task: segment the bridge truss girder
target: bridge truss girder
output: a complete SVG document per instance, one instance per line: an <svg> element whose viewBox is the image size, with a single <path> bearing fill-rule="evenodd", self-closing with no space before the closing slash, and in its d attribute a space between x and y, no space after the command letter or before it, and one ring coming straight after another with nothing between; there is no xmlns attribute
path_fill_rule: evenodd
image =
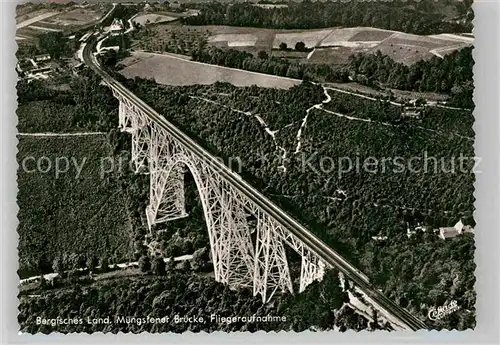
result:
<svg viewBox="0 0 500 345"><path fill-rule="evenodd" d="M132 157L137 173L148 172L150 176L150 200L146 210L147 221L150 231L158 224L186 216L184 188L184 174L186 167L190 170L194 178L200 197L208 230L215 277L216 281L227 284L233 287L243 286L252 288L254 296L261 295L263 302L268 302L278 290L294 293L285 250L285 243L301 256L302 262L299 292L303 291L313 280L321 280L325 271L325 264L307 246L248 198L225 181L208 159L202 160L176 139L162 126L153 120L126 98L115 92L115 96L120 101L119 110L119 128L131 134L132 140ZM253 230L248 221L250 215L258 220Z"/></svg>

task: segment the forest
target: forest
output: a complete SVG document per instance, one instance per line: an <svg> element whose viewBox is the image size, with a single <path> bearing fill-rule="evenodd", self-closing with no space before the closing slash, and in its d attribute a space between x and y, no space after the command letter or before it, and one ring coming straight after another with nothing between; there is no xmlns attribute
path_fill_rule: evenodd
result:
<svg viewBox="0 0 500 345"><path fill-rule="evenodd" d="M325 90L320 86L306 81L327 78L344 80L349 76L370 85L382 84L410 89L450 92L466 106L472 91L472 61L470 49L451 54L442 60L428 60L407 69L379 54L352 57L348 68L334 69L329 66L305 66L237 53L213 50L196 55L197 60L210 59L214 63L277 74L284 73L305 80L302 84L287 91L253 87L237 88L227 84L206 86L172 87L158 86L151 81L138 79L123 82L148 103L217 156L242 158L243 164L242 176L271 197L274 201L361 268L389 297L424 319L429 308L455 298L463 309L451 318L439 321L434 327L465 329L474 326L475 305L474 284L474 237L469 234L442 242L432 232L418 233L410 239L406 236L407 224L423 223L429 227L450 226L460 219L472 225L474 176L470 172L426 174L349 172L343 176L303 171L302 158L317 155L310 163L317 167L320 157L410 157L427 153L448 160L461 153L473 157L473 142L454 134L471 136L472 117L469 112L432 109L422 121L393 122L388 126L379 123L397 117L398 112L385 102L369 104L352 96L330 93L333 99L321 109L311 107L325 102ZM22 302L20 321L30 331L48 331L45 327L34 326L30 317L42 313L48 317L74 314L75 309L83 315L102 315L110 309L113 313L127 313L138 308L147 314L165 310L171 302L178 303L181 309L168 311L172 313L188 312L202 301L215 310L250 311L258 314L267 308L255 300L247 305L249 291L234 292L219 286L210 279L173 274L173 279L161 278L153 284L148 280L113 281L109 284L52 291L31 302ZM107 140L116 157L129 156L130 145L127 136L116 131L116 100L90 71L72 82L70 92L45 88L40 82L19 83L20 120L18 129L25 132L90 130L108 132ZM148 180L143 176L125 172L108 176L109 181L119 183L132 222L133 254L99 253L101 262L116 261L125 256L135 259L144 258L146 250L141 243L147 229L139 223L147 202ZM194 216L172 225L175 230L157 238L167 256L181 254L206 246L199 209ZM345 319L352 319L355 326L337 324L333 310L320 310L316 301L318 290L314 295L301 295L296 298L305 304L297 307L295 300L280 299L278 310L298 316L306 310L311 312L311 320L325 327L366 328L366 323L349 314ZM260 116L272 130L278 130L275 141L253 116L245 116L234 109ZM304 317L299 323L283 325L284 329L304 330L312 326ZM309 117L302 133L300 152L296 155L297 133L309 108ZM353 117L372 119L373 123L354 121L327 113L323 110L339 112ZM34 267L50 266L51 257L40 261L32 260ZM378 242L371 238L378 235L386 235L389 239ZM288 154L284 159L278 147L282 147ZM201 294L185 287L204 289ZM448 73L434 73L443 67ZM67 300L79 296L73 305Z"/></svg>
<svg viewBox="0 0 500 345"><path fill-rule="evenodd" d="M18 94L18 130L20 134L17 159L20 165L18 171L19 237L19 273L21 277L54 271L54 262L67 267L84 267L86 262L95 258L99 261L106 260L112 263L122 262L134 259L134 253L139 249L136 243L144 238L132 232L142 232L134 217L129 217L138 207L143 209L144 192L148 190L143 176L135 176L126 169L130 156L130 147L124 134L117 134L117 102L108 88L100 85L100 79L90 71L83 71L81 75L71 77L68 89L56 89L41 81L19 81L17 86ZM70 133L95 132L97 135L59 137L55 136L27 137L22 135L37 133ZM114 156L116 160L116 169L105 175L101 175L103 161L107 161ZM55 163L59 158L64 173L55 176ZM45 160L41 169L47 173L36 170L37 164L43 156ZM25 169L22 164L26 158Z"/></svg>
<svg viewBox="0 0 500 345"><path fill-rule="evenodd" d="M321 282L312 283L301 295L282 294L276 297L271 303L263 304L259 297L253 297L251 289L245 288L232 290L228 286L214 281L213 277L204 274L194 273L188 269L170 267L159 275L155 274L146 274L128 278L112 279L86 284L75 283L72 287L53 289L46 285L45 289L39 290L40 296L35 298L26 296L21 297L18 319L22 331L34 334L38 332L47 334L54 330L62 333L77 332L125 332L138 333L144 331L153 333L164 332L180 332L247 331L254 332L259 330L270 331L338 330L343 331L350 329L361 330L392 329L390 325L377 320L377 312L372 312L372 322L359 315L347 304L347 292L342 289L337 272L329 271ZM211 315L226 317L231 316L260 317L269 316L280 317L278 321L266 322L262 321L250 322L220 322L215 319L211 320ZM169 318L169 322L161 323L126 323L118 321L120 317L135 317L142 318ZM35 323L38 316L46 319L67 318L82 320L74 324L45 325ZM188 323L174 321L175 316L187 316L203 318L203 322ZM93 324L87 320L107 317L112 321L108 324Z"/></svg>
<svg viewBox="0 0 500 345"><path fill-rule="evenodd" d="M280 76L319 82L345 82L352 80L370 87L384 87L412 91L445 93L450 95L450 105L471 109L474 107L473 100L473 69L474 63L471 47L456 51L442 58L434 57L428 60L422 60L410 66L399 63L379 51L374 54L357 54L349 57L349 61L346 65L323 64L303 64L275 57L255 57L250 53L233 49L223 49L215 47L204 46L191 52L193 60L218 65Z"/></svg>
<svg viewBox="0 0 500 345"><path fill-rule="evenodd" d="M473 128L474 120L473 111L450 109L428 106L424 107L421 115L416 118L404 118L402 115L402 107L395 104L386 99L369 100L361 97L352 97L332 90L328 92L332 100L323 108L339 113L349 115L353 115L359 118L373 120L378 122L410 127L422 128L443 133L454 134L469 138L473 138L475 134Z"/></svg>
<svg viewBox="0 0 500 345"><path fill-rule="evenodd" d="M297 144L297 132L308 108L325 100L322 86L305 82L287 91L254 87L240 88L220 83L209 86L174 87L157 85L152 81L137 79L124 81L128 87L162 114L169 114L167 118L213 153L220 157L240 157L243 168L241 175L359 267L392 298L423 318L428 307L441 304L443 298L454 298L464 306L464 313L445 326L466 328L471 326L474 310L474 264L473 259L474 245L473 236L462 236L446 241L439 240L431 231L410 239L406 236L407 226L422 223L431 229L443 226L452 226L460 219L472 225L474 176L470 172L473 162L468 161L465 171L440 170L419 172L396 172L390 163L384 173L351 171L341 176L334 173L317 173L313 170L303 170L302 156L314 167L319 167L321 157L358 157L362 161L368 157L400 157L404 159L425 154L434 157L449 169L450 160L461 154L468 157L473 157L473 142L447 133L462 128L461 121L471 122L470 114L462 111L450 114L445 122L429 122L425 125L405 121L390 126L351 120L332 115L321 109L312 109L301 139L301 153L293 154ZM324 105L324 109L351 109L349 115L362 118L366 108L355 96L334 94L335 101ZM259 115L271 130L278 130L275 143L254 116L242 116L240 111ZM368 114L375 120L385 117L386 108L373 106ZM435 286L423 282L422 275L435 277ZM380 242L372 240L372 236L388 236L387 240ZM283 148L289 156L284 161L278 146ZM406 290L409 283L412 288L411 293ZM402 266L393 266L398 260Z"/></svg>
<svg viewBox="0 0 500 345"><path fill-rule="evenodd" d="M19 107L17 111L18 119L18 130L22 133L52 132L107 131L117 127L117 119L114 115L118 106L118 102L112 95L107 87L100 84L100 79L90 71L84 70L80 76L71 78L67 90L58 90L52 87L48 87L43 81L37 80L30 81L20 80L17 85L17 90Z"/></svg>
<svg viewBox="0 0 500 345"><path fill-rule="evenodd" d="M25 43L21 41L18 44L18 49L15 56L19 59L24 58L30 58L38 54L50 54L52 59L58 59L71 56L78 48L79 44L78 39L71 40L62 32L44 32L38 36L36 44L32 42Z"/></svg>
<svg viewBox="0 0 500 345"><path fill-rule="evenodd" d="M262 8L249 2L241 3L201 3L197 5L188 5L202 10L200 15L182 18L182 23L190 25L220 25L256 27L283 29L309 29L341 26L346 27L365 26L424 35L443 33L471 32L473 15L471 7L472 0L459 1L445 0L437 2L433 0L413 1L394 1L388 2L356 0L352 1L328 1L324 2L307 0L299 2L287 2L287 7ZM451 7L457 13L458 21L454 18L448 18L439 11L444 7Z"/></svg>
<svg viewBox="0 0 500 345"><path fill-rule="evenodd" d="M357 54L349 58L348 68L351 78L363 84L369 86L384 86L396 89L427 92L433 92L451 94L451 104L456 106L470 109L474 109L473 96L473 74L474 60L472 55L473 47L467 47L447 55L442 59L436 56L428 60L422 60L410 66L398 63L379 52L375 54Z"/></svg>

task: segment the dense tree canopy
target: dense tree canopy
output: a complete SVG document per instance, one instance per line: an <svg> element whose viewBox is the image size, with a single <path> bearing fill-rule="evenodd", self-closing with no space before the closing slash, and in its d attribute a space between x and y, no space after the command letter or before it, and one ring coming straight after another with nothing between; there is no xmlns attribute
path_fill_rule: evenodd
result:
<svg viewBox="0 0 500 345"><path fill-rule="evenodd" d="M327 272L323 281L311 284L303 293L295 295L288 294L278 295L271 303L263 304L260 297L253 297L251 290L246 288L234 290L223 284L215 282L214 278L177 270L167 272L167 276L147 276L104 281L87 286L78 283L72 287L59 289L52 291L40 291L41 297L22 297L19 308L20 312L18 318L22 331L32 333L41 332L46 334L55 330L62 333L75 332L159 332L242 331L279 331L330 330L336 328L341 330L354 329L391 329L382 324L369 324L367 319L357 314L348 306L343 304L347 299L347 293L341 289L337 271ZM37 317L44 319L68 318L82 321L53 325L36 323ZM256 317L255 321L243 321L239 320L226 322L215 317L239 317L247 318ZM176 322L176 317L204 318L202 322ZM143 322L147 318L169 318L167 322ZM92 323L92 319L110 318L111 323ZM280 318L272 321L261 321L257 318L270 317ZM141 319L129 323L122 321L124 317Z"/></svg>
<svg viewBox="0 0 500 345"><path fill-rule="evenodd" d="M451 290L445 298L455 298L466 310L452 325L462 328L470 327L469 313L474 313L474 295L461 293L462 289L474 291L473 236L462 236L446 241L438 240L432 228L453 225L460 219L470 219L474 208L473 185L474 177L468 170L446 173L438 165L435 171L397 173L392 163L376 173L355 169L340 176L337 169L329 173L317 172L323 157L356 157L362 162L369 157L387 158L400 157L404 160L426 154L445 164L461 154L473 158L473 141L460 137L474 134L469 130L473 120L469 112L442 110L441 115L432 111L420 123L411 120L386 124L392 116L397 116L399 110L385 102L377 102L331 91L332 101L323 105L324 110L314 109L310 111L306 127L301 136L301 152L296 155L297 134L307 110L325 99L324 91L320 85L304 83L287 91L253 87L237 88L227 84L216 84L211 86L170 87L137 78L124 83L137 94L218 157L240 157L243 169L240 174L274 201L305 224L323 240L346 256L370 276L376 284L397 301L425 319L428 307L443 304L443 286ZM407 222L411 224L422 222L431 228L429 233L410 239L406 236ZM253 116L237 116L235 110L259 115L271 130L277 130L276 143ZM434 275L443 282L431 287L417 278L416 271L423 275ZM329 114L325 110L343 113L356 118L370 119L374 122L353 121ZM375 242L372 236L387 235L387 241ZM277 146L286 150L289 158L284 160ZM468 161L466 169L472 169L472 161ZM460 276L460 283L451 277ZM394 262L400 262L402 266L394 266Z"/></svg>
<svg viewBox="0 0 500 345"><path fill-rule="evenodd" d="M393 1L389 2L355 0L351 1L313 1L287 2L287 7L263 8L249 2L241 3L202 3L197 6L202 10L200 15L182 18L184 23L192 25L219 25L242 26L289 29L307 29L342 26L346 27L363 26L369 26L424 35L448 32L471 32L473 15L471 8L472 0L462 1L445 0L437 2L433 0L415 1ZM455 9L460 20L448 18L439 11L444 5Z"/></svg>

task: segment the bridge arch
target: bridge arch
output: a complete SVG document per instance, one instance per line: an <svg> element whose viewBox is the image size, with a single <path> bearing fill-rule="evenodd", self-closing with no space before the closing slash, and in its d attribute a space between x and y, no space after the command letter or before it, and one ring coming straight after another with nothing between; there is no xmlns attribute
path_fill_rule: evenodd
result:
<svg viewBox="0 0 500 345"><path fill-rule="evenodd" d="M248 211L238 200L230 195L232 189L219 179L214 180L213 172L183 152L173 153L168 159L165 167L160 167L150 172L151 184L151 193L157 196L157 200L152 200L147 210L148 222L152 225L188 216L185 209L184 182L185 167L189 170L193 177L202 206L209 238L213 266L216 281L229 284L233 286L253 286L254 253L250 230L246 217Z"/></svg>
<svg viewBox="0 0 500 345"><path fill-rule="evenodd" d="M209 159L217 159L192 148L197 145L178 138L179 134L169 129L169 125L155 118L162 115L147 114L134 102L114 91L120 101L119 114L119 125L122 130L132 134L132 159L136 165L136 172L140 172L147 162L150 179L150 201L146 211L149 228L156 224L186 216L184 192L184 167L188 168L194 179L200 197L209 235L215 280L233 286L246 286L252 288L254 296L260 294L264 302L269 301L277 290L293 292L292 284L284 244L286 243L302 256L302 265L300 291L313 280L321 279L323 272L318 256L282 224L271 216L267 210L253 201L243 193L242 188L227 180L227 173L220 172L220 164L216 164ZM255 242L254 246L247 220L248 213L255 215L257 220Z"/></svg>

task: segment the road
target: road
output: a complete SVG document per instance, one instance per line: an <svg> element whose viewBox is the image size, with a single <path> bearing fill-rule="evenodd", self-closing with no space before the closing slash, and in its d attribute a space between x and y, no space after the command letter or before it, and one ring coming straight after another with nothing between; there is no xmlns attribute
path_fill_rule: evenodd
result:
<svg viewBox="0 0 500 345"><path fill-rule="evenodd" d="M54 273L50 273L42 275L33 276L26 278L20 280L20 284L24 284L30 282L38 280L42 277L47 280L51 280L60 275L55 271ZM130 267L137 266L137 268L139 264L138 260L133 262L129 262L114 264L109 264L107 268L113 269L115 266L121 269L124 269ZM176 262L192 260L193 256L192 254L187 254L172 259ZM79 268L75 271L82 271L89 268L87 267L83 268ZM170 261L170 258L163 258L164 262L167 263ZM101 268L100 264L94 268L100 270ZM67 270L66 273L70 273L70 270Z"/></svg>
<svg viewBox="0 0 500 345"><path fill-rule="evenodd" d="M17 136L21 136L28 137L28 136L35 137L62 137L81 136L102 135L106 135L108 133L104 132L84 132L64 133L50 133L46 132L48 133L18 133Z"/></svg>
<svg viewBox="0 0 500 345"><path fill-rule="evenodd" d="M122 95L132 102L142 111L158 124L162 125L169 133L174 138L208 164L236 189L252 201L283 227L294 235L321 258L328 266L335 267L372 299L382 313L389 315L405 328L411 330L427 329L426 324L392 301L370 284L365 275L293 218L287 214L252 186L214 157L202 147L176 127L112 77L101 67L93 53L96 42L85 44L83 51L84 63L101 76L106 83L118 93Z"/></svg>
<svg viewBox="0 0 500 345"><path fill-rule="evenodd" d="M58 12L46 12L48 13L41 14L37 16L26 20L20 23L16 24L16 30L20 29L43 20L54 16L60 13Z"/></svg>

